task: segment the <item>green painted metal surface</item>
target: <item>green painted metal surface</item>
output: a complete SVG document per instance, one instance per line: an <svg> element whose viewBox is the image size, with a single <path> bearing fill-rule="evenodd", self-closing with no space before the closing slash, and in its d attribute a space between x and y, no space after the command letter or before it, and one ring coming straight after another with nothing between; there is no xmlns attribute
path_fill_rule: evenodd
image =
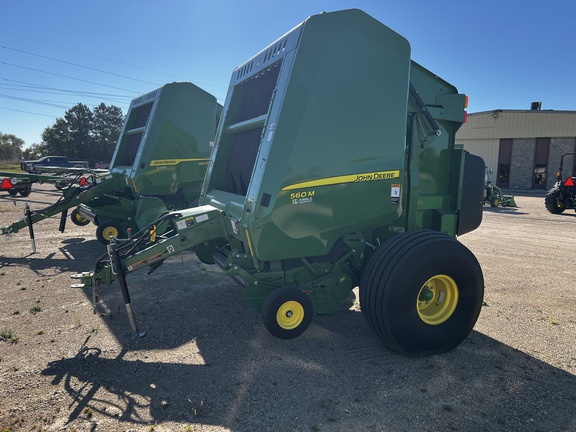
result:
<svg viewBox="0 0 576 432"><path fill-rule="evenodd" d="M95 198L110 193L122 187L122 177L110 175L106 177L95 177L94 182L85 187L78 184L74 184L64 189L62 197L54 203L40 210L31 212L31 222L35 223L58 214L71 208L76 207L83 203L92 201ZM0 227L0 234L6 234L16 233L20 230L29 225L28 219L24 216L23 218L8 225Z"/></svg>
<svg viewBox="0 0 576 432"><path fill-rule="evenodd" d="M206 170L220 110L215 97L191 83L171 83L133 100L130 106L122 132L111 163L111 173L123 173L127 178L127 184L136 194L161 195L187 194L190 203L192 195L197 195ZM190 191L184 190L191 185L197 185Z"/></svg>

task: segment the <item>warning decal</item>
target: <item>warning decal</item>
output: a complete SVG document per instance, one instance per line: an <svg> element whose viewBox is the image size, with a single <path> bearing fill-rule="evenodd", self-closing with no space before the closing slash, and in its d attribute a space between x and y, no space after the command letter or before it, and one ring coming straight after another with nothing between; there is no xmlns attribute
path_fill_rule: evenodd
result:
<svg viewBox="0 0 576 432"><path fill-rule="evenodd" d="M392 184L391 187L391 192L390 205L393 206L398 206L400 201L400 184Z"/></svg>

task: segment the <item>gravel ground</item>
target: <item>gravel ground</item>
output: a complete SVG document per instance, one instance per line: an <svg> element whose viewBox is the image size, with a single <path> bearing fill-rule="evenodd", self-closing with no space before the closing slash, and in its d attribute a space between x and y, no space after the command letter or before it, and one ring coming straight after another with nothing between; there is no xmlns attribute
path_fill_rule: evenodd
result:
<svg viewBox="0 0 576 432"><path fill-rule="evenodd" d="M0 341L0 432L11 431L504 431L576 431L576 328L574 272L574 246L576 242L576 214L550 215L544 208L542 196L516 196L519 209L485 208L483 226L459 239L475 253L483 268L486 285L485 305L474 331L462 345L447 354L417 359L396 354L383 346L364 321L356 301L336 314L316 318L302 337L287 342L273 338L263 329L260 316L240 300L238 286L214 267L201 264L191 252L174 256L150 277L143 272L130 275L128 281L139 326L148 333L144 338L132 339L117 284L103 291L97 315L92 313L90 290L70 289L70 274L91 269L97 257L106 251L95 239L93 226L77 227L69 223L64 234L58 233L58 217L35 224L38 253L32 254L27 231L3 238L0 254L0 329L5 337L17 338L17 342ZM59 194L51 185L38 186L27 199L0 194L0 225L21 217L25 200L36 209L56 200Z"/></svg>

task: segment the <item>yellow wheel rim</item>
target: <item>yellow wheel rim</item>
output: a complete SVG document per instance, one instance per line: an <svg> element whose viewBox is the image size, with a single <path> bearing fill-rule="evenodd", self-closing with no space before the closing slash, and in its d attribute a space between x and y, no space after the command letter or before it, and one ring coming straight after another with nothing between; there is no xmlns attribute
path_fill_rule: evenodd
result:
<svg viewBox="0 0 576 432"><path fill-rule="evenodd" d="M278 324L282 329L289 330L295 329L297 327L301 324L304 318L304 308L299 302L295 301L287 301L280 306L278 310L276 315L276 319Z"/></svg>
<svg viewBox="0 0 576 432"><path fill-rule="evenodd" d="M450 276L444 275L436 275L426 281L419 291L417 299L417 309L419 317L427 324L432 325L438 325L443 323L450 318L457 306L459 295L458 287L456 283Z"/></svg>
<svg viewBox="0 0 576 432"><path fill-rule="evenodd" d="M85 218L78 213L75 213L75 217L76 221L80 223L84 223L88 221L89 220Z"/></svg>
<svg viewBox="0 0 576 432"><path fill-rule="evenodd" d="M103 230L103 236L106 241L110 241L111 237L118 237L118 230L114 227L107 227L107 228Z"/></svg>

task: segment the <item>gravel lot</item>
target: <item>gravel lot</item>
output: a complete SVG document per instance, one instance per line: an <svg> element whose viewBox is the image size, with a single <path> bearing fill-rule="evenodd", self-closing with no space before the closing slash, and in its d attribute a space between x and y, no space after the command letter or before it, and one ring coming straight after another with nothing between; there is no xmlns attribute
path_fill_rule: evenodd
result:
<svg viewBox="0 0 576 432"><path fill-rule="evenodd" d="M91 291L70 288L70 274L88 270L106 249L95 240L93 224L80 228L69 223L64 234L58 233L58 217L35 224L38 253L32 255L27 230L2 239L0 255L0 329L5 337L17 338L17 342L0 341L0 431L519 431L576 431L576 288L574 281L576 233L576 212L553 216L545 211L542 196L516 196L519 209L485 208L483 226L459 239L475 253L483 268L486 285L485 305L474 331L464 343L448 354L420 359L404 357L385 348L370 330L355 302L334 315L318 317L302 337L288 341L274 339L262 326L260 316L239 299L239 287L216 267L203 265L190 253L177 254L150 277L143 271L127 278L139 326L148 336L132 339L117 284L104 291L97 315L92 313ZM26 201L36 209L56 200L59 193L50 185L37 186L28 198L0 196L0 225L20 218Z"/></svg>

